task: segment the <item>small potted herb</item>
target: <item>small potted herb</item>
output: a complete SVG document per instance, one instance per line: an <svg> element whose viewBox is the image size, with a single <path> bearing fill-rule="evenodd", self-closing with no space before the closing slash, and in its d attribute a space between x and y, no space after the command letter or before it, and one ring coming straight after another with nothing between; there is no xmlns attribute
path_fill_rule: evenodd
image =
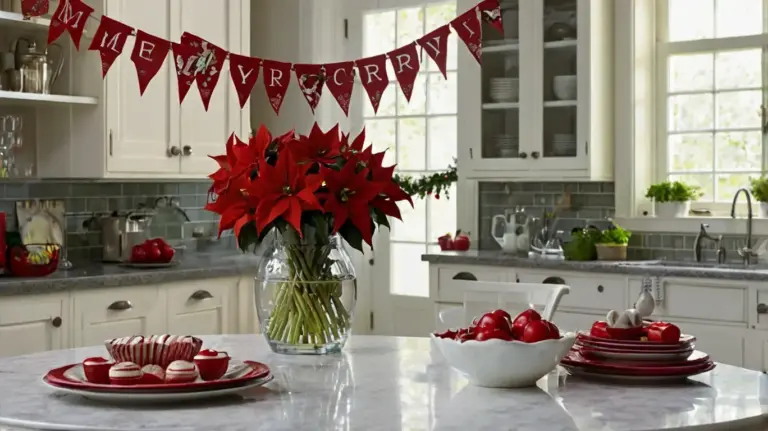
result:
<svg viewBox="0 0 768 431"><path fill-rule="evenodd" d="M690 185L680 181L666 181L657 184L651 185L646 192L646 198L652 199L654 203L654 212L657 217L665 218L686 217L690 209L690 202L699 198L702 194L698 186Z"/></svg>
<svg viewBox="0 0 768 431"><path fill-rule="evenodd" d="M768 178L764 175L756 179L750 178L751 188L751 192L753 196L756 200L760 202L760 216L763 218L768 218Z"/></svg>
<svg viewBox="0 0 768 431"><path fill-rule="evenodd" d="M598 229L594 227L588 227L584 228L575 228L572 232L571 237L571 241L565 244L564 249L564 256L567 260L578 261L593 261L597 259L596 249L596 245L602 237L602 232Z"/></svg>
<svg viewBox="0 0 768 431"><path fill-rule="evenodd" d="M629 240L632 234L628 231L615 224L610 228L602 231L600 237L596 244L597 260L604 260L612 261L627 260L627 248Z"/></svg>

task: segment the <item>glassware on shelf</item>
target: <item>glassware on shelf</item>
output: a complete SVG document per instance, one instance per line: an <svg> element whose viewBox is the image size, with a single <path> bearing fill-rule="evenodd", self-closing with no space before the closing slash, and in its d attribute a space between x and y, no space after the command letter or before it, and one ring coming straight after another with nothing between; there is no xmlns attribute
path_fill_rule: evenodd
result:
<svg viewBox="0 0 768 431"><path fill-rule="evenodd" d="M14 150L20 141L22 129L22 117L15 115L0 116L0 177L5 178L17 175L16 164L16 155Z"/></svg>

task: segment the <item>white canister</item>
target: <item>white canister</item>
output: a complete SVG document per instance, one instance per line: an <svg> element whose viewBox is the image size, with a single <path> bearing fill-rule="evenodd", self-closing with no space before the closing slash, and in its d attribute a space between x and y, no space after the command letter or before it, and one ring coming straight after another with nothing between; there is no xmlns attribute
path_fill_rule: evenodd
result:
<svg viewBox="0 0 768 431"><path fill-rule="evenodd" d="M768 218L768 202L760 202L760 217L763 218Z"/></svg>
<svg viewBox="0 0 768 431"><path fill-rule="evenodd" d="M654 209L656 217L663 218L673 218L686 217L690 210L690 201L684 202L654 202Z"/></svg>

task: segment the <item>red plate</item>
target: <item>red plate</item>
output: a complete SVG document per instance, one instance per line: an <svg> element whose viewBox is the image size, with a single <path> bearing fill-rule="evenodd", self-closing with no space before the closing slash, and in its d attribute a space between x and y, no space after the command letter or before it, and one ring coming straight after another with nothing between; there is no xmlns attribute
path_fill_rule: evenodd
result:
<svg viewBox="0 0 768 431"><path fill-rule="evenodd" d="M577 353L572 351L561 362L566 366L583 368L594 373L600 373L645 376L665 376L688 375L709 368L713 363L705 353L697 351L687 360L673 365L658 365L653 363L643 364L627 364L619 362L605 362L598 360L586 359Z"/></svg>
<svg viewBox="0 0 768 431"><path fill-rule="evenodd" d="M610 344L628 347L641 347L639 346L655 348L682 348L689 344L693 343L696 339L694 336L682 334L678 342L668 343L657 341L625 340L597 337L591 335L585 331L579 331L577 334L577 341L581 340L593 343L597 343Z"/></svg>
<svg viewBox="0 0 768 431"><path fill-rule="evenodd" d="M595 350L582 347L574 347L573 351L578 353L587 360L592 360L597 362L623 365L652 366L676 366L689 364L693 361L699 360L704 361L708 360L708 355L698 360L695 353L702 353L697 351L687 350L670 353L666 352L662 353L651 353L643 352L639 353L629 352L615 352Z"/></svg>
<svg viewBox="0 0 768 431"><path fill-rule="evenodd" d="M610 343L596 342L592 342L585 340L577 340L575 345L590 349L610 352L615 353L677 353L694 349L694 343L679 345L649 346L639 346L635 345L629 346Z"/></svg>
<svg viewBox="0 0 768 431"><path fill-rule="evenodd" d="M595 372L593 369L587 368L562 365L571 375L586 378L597 379L603 381L625 384L638 384L645 385L653 383L668 383L683 380L689 377L710 371L716 367L715 363L711 363L708 367L685 374L673 375L643 376L645 375L614 374L604 371L599 371Z"/></svg>
<svg viewBox="0 0 768 431"><path fill-rule="evenodd" d="M130 386L97 384L87 382L84 377L81 363L73 364L51 370L42 378L49 384L65 388L76 389L99 392L153 393L174 392L192 392L238 386L269 375L270 371L266 365L258 362L247 361L240 363L231 363L227 372L221 379L213 381L199 381L188 383L151 384Z"/></svg>

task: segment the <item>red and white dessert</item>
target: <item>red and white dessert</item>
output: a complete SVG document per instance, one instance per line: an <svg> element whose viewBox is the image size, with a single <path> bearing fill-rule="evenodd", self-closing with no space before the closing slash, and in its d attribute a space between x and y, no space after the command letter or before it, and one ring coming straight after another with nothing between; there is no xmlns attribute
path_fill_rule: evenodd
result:
<svg viewBox="0 0 768 431"><path fill-rule="evenodd" d="M142 384L161 384L165 382L165 370L158 365L150 364L142 367L143 377Z"/></svg>
<svg viewBox="0 0 768 431"><path fill-rule="evenodd" d="M226 352L219 352L215 350L206 349L194 356L194 362L198 369L200 377L205 381L218 380L225 374L228 368L230 357Z"/></svg>
<svg viewBox="0 0 768 431"><path fill-rule="evenodd" d="M111 368L115 363L102 357L91 357L83 361L83 368L84 374L88 382L98 384L110 384L110 379L109 372Z"/></svg>
<svg viewBox="0 0 768 431"><path fill-rule="evenodd" d="M198 376L198 370L194 363L182 360L175 360L167 368L165 374L165 381L168 383L187 383L195 381Z"/></svg>
<svg viewBox="0 0 768 431"><path fill-rule="evenodd" d="M134 385L140 383L142 379L143 373L141 369L137 364L130 362L122 362L112 366L109 371L109 379L111 384L116 385Z"/></svg>
<svg viewBox="0 0 768 431"><path fill-rule="evenodd" d="M176 360L192 361L194 357L200 350L202 346L202 340L195 337L164 334L160 335L153 335L148 337L138 336L121 337L106 341L105 345L108 351L117 362L131 361L141 366L153 364L166 368L172 362Z"/></svg>

